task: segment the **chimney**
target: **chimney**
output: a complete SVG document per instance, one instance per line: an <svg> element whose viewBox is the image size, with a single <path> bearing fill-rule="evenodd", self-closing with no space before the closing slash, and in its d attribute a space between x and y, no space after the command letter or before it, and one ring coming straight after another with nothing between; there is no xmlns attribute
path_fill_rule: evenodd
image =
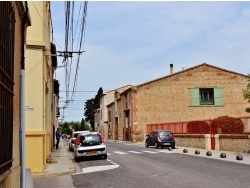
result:
<svg viewBox="0 0 250 188"><path fill-rule="evenodd" d="M174 73L173 66L173 64L170 64L170 75Z"/></svg>

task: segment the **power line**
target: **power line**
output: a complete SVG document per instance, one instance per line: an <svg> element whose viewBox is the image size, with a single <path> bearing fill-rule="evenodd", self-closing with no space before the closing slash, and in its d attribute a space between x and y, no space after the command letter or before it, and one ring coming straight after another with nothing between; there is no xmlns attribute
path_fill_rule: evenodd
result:
<svg viewBox="0 0 250 188"><path fill-rule="evenodd" d="M59 92L93 92L97 93L99 91L92 91L88 90L90 91L86 90L80 91L81 90L77 91L64 91L60 90ZM102 90L105 91L113 91L111 90Z"/></svg>

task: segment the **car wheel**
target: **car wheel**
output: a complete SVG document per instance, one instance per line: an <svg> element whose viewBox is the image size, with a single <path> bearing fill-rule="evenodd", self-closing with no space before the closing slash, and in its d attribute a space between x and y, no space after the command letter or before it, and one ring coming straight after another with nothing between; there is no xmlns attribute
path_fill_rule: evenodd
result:
<svg viewBox="0 0 250 188"><path fill-rule="evenodd" d="M107 154L105 154L104 156L103 154L103 159L105 159L106 161L107 157Z"/></svg>
<svg viewBox="0 0 250 188"><path fill-rule="evenodd" d="M175 145L174 146L173 144L172 149L175 149Z"/></svg>
<svg viewBox="0 0 250 188"><path fill-rule="evenodd" d="M155 148L157 149L159 147L158 142L155 142Z"/></svg>
<svg viewBox="0 0 250 188"><path fill-rule="evenodd" d="M145 142L145 147L149 147L149 146L146 140Z"/></svg>

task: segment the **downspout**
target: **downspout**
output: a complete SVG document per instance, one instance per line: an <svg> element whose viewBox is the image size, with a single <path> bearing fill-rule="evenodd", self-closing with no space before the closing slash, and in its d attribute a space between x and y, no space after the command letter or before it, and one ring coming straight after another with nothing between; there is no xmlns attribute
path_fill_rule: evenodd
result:
<svg viewBox="0 0 250 188"><path fill-rule="evenodd" d="M29 22L28 19L28 5L26 0L25 2L25 11L22 19L21 36L21 63L20 82L20 107L20 135L21 143L20 156L21 176L21 188L25 188L26 186L25 161L25 55L26 43L25 39L26 31L25 33L26 27L26 23ZM27 24L30 25L30 24L31 23Z"/></svg>

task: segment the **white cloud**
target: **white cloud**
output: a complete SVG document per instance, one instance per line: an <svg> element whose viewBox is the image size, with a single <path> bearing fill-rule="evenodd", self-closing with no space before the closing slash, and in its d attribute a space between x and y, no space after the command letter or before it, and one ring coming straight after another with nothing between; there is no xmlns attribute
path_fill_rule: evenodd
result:
<svg viewBox="0 0 250 188"><path fill-rule="evenodd" d="M249 59L250 57L250 39L249 35L250 31L250 2L177 2L173 1L167 2L100 2L89 1L88 8L84 48L87 51L81 57L79 73L78 77L77 90L98 90L100 86L105 90L114 89L129 84L138 84L152 80L169 74L169 63L174 64L174 71L180 71L184 67L190 67L205 62L223 68L235 71L244 74L250 73ZM63 2L52 2L52 11L54 31L54 37L56 41L63 49L56 48L63 51L64 47L64 9ZM84 92L76 94L75 99L89 99L97 94ZM61 83L62 90L64 86L64 72L59 69L57 75Z"/></svg>

